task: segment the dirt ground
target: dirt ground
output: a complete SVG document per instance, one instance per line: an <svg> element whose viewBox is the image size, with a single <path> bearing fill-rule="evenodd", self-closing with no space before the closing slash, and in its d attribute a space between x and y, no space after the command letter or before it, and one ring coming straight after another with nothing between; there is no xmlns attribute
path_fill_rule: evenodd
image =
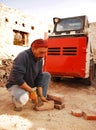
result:
<svg viewBox="0 0 96 130"><path fill-rule="evenodd" d="M5 88L0 87L0 130L96 130L96 120L85 120L83 116L81 117L76 117L70 114L73 106L76 105L83 111L87 109L96 112L96 78L92 86L88 86L84 85L84 83L77 80L71 79L63 79L62 81L56 82L52 81L49 88L48 93L52 92L59 93L64 95L64 100L65 106L66 107L61 110L55 109L48 111L35 111L32 107L32 102L29 101L23 109L24 110L20 112L16 112L13 110L13 106L10 95L9 94Z"/></svg>

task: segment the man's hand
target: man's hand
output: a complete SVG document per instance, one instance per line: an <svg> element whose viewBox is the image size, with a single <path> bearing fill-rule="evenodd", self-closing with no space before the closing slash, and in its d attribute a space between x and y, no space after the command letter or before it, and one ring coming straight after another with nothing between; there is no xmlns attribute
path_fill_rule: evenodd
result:
<svg viewBox="0 0 96 130"><path fill-rule="evenodd" d="M40 99L44 102L48 102L48 101L44 96L40 96Z"/></svg>
<svg viewBox="0 0 96 130"><path fill-rule="evenodd" d="M45 102L49 102L48 101L46 98L45 96L44 98L42 91L42 87L37 87L37 93L41 100L41 101Z"/></svg>
<svg viewBox="0 0 96 130"><path fill-rule="evenodd" d="M36 92L32 91L33 92L29 93L29 98L35 101L37 101L37 96Z"/></svg>

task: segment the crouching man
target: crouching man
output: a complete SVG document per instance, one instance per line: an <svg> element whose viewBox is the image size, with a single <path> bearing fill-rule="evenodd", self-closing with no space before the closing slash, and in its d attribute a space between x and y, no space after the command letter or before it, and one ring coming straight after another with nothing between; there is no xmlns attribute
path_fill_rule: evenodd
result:
<svg viewBox="0 0 96 130"><path fill-rule="evenodd" d="M48 45L47 40L39 39L37 39L33 41L30 48L18 54L18 56L14 59L12 68L7 82L6 85L7 90L9 91L12 96L12 100L14 105L14 110L19 111L21 111L23 106L27 103L29 99L37 100L37 94L41 99L41 100L46 102L47 101L46 98L48 87L50 82L51 76L49 72L43 72L42 69L43 63L43 59L42 59L45 55L47 51ZM34 87L36 87L37 93L35 92L33 90Z"/></svg>

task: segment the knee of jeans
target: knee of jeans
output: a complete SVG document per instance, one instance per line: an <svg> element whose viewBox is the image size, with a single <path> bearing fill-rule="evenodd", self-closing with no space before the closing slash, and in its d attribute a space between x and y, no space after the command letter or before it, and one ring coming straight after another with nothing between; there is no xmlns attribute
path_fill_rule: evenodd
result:
<svg viewBox="0 0 96 130"><path fill-rule="evenodd" d="M20 97L20 101L22 105L24 105L28 102L29 98L29 97L28 93L26 93L21 96Z"/></svg>
<svg viewBox="0 0 96 130"><path fill-rule="evenodd" d="M51 74L48 72L44 72L44 76L48 79L51 79Z"/></svg>

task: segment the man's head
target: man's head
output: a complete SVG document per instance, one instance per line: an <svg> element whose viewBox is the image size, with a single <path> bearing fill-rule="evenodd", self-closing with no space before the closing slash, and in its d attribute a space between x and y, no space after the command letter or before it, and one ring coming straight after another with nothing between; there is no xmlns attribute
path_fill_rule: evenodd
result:
<svg viewBox="0 0 96 130"><path fill-rule="evenodd" d="M44 57L47 51L48 45L48 44L47 40L39 39L37 39L33 41L31 45L32 51L36 59L38 60Z"/></svg>

